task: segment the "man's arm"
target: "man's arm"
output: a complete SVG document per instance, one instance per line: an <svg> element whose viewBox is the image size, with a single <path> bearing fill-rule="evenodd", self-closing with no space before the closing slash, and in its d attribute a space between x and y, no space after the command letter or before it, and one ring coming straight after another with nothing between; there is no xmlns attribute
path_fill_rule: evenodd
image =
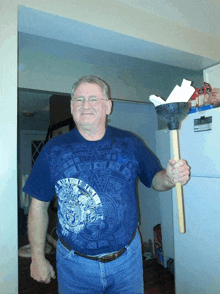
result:
<svg viewBox="0 0 220 294"><path fill-rule="evenodd" d="M174 184L172 183L167 175L167 174L166 170L163 170L159 172L154 176L152 183L152 186L151 186L154 190L161 191L166 191L172 189L174 186Z"/></svg>
<svg viewBox="0 0 220 294"><path fill-rule="evenodd" d="M31 255L32 261L30 271L31 269L31 277L39 282L50 283L51 278L55 278L55 273L52 267L49 262L45 257L45 246L46 236L48 224L48 209L50 202L46 202L40 201L34 198L32 199L29 211L28 220L28 232L29 240L31 248Z"/></svg>
<svg viewBox="0 0 220 294"><path fill-rule="evenodd" d="M184 185L189 181L190 177L190 168L185 160L180 160L176 162L174 159L170 159L167 166L167 169L159 172L154 176L152 183L152 188L158 191L166 191L172 189L175 185L175 184L179 182L183 185Z"/></svg>

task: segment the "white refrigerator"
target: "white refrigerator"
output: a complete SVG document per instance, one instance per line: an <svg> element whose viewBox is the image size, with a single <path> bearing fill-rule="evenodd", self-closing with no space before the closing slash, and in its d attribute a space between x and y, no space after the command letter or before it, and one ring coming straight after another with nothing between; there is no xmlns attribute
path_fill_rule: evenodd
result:
<svg viewBox="0 0 220 294"><path fill-rule="evenodd" d="M164 252L165 266L168 259L173 257L174 261L176 294L198 294L202 293L213 294L220 294L220 107L216 108L189 114L183 121L179 133L181 158L186 159L191 169L191 179L183 189L185 211L186 233L184 234L179 233L177 207L175 189L170 192L166 192L167 195L160 193L161 224L162 228L162 239ZM164 166L172 153L170 134L169 130L161 130L156 132L156 153Z"/></svg>

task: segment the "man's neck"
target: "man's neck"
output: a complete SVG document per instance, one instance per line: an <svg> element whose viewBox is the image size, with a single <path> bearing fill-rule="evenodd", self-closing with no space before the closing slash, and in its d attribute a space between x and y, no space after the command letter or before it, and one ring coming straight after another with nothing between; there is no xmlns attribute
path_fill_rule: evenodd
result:
<svg viewBox="0 0 220 294"><path fill-rule="evenodd" d="M106 129L106 126L104 126L97 128L93 128L90 126L87 127L77 126L79 132L86 140L91 141L96 141L100 140L104 137Z"/></svg>

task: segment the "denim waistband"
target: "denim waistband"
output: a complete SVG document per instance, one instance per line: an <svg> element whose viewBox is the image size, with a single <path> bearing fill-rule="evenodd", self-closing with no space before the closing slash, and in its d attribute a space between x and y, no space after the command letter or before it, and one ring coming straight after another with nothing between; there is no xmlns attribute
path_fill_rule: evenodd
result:
<svg viewBox="0 0 220 294"><path fill-rule="evenodd" d="M115 260L123 254L126 250L126 245L125 247L118 251L107 254L94 255L94 256L89 255L85 255L80 253L76 251L74 251L74 254L78 255L84 258L95 260L101 262L109 262ZM65 243L61 237L60 240L64 247L65 247L70 251L73 249ZM137 229L135 232L133 234L131 239L127 245L128 246L129 246L135 237Z"/></svg>

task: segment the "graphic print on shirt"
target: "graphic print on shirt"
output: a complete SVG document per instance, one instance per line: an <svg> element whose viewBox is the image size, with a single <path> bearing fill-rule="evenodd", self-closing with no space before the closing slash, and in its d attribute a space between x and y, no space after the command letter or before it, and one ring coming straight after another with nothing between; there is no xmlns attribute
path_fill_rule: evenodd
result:
<svg viewBox="0 0 220 294"><path fill-rule="evenodd" d="M71 232L78 233L87 225L97 222L99 223L103 221L102 205L99 197L93 188L84 182L78 179L74 178L67 178L59 181L55 187L57 196L58 196L60 209L58 212L58 216L61 224L62 230L63 235L69 235Z"/></svg>
<svg viewBox="0 0 220 294"><path fill-rule="evenodd" d="M138 221L136 191L136 176L138 164L132 151L124 143L125 152L118 148L112 148L88 149L84 150L83 145L74 145L74 154L71 150L59 151L59 160L54 155L54 176L56 192L58 197L58 232L70 246L77 251L88 255L92 255L107 252L117 251L124 247L129 241L128 236L131 236L137 226ZM59 164L56 168L57 161Z"/></svg>
<svg viewBox="0 0 220 294"><path fill-rule="evenodd" d="M65 176L71 176L70 170L74 171L77 170L81 172L75 174L76 178L67 177L57 181L56 187L55 185L59 205L58 210L58 216L61 233L73 242L76 251L83 248L87 254L94 254L91 252L102 252L103 249L109 252L116 250L124 245L123 240L127 233L127 228L131 220L136 218L136 212L133 208L136 204L136 197L130 198L127 202L127 191L128 186L126 180L130 179L132 167L132 163L126 164L117 161L113 161L112 157L108 157L109 161L99 162L95 162L91 165L84 164L82 158L77 165L71 165L68 169L66 164ZM135 190L132 194L135 194Z"/></svg>

